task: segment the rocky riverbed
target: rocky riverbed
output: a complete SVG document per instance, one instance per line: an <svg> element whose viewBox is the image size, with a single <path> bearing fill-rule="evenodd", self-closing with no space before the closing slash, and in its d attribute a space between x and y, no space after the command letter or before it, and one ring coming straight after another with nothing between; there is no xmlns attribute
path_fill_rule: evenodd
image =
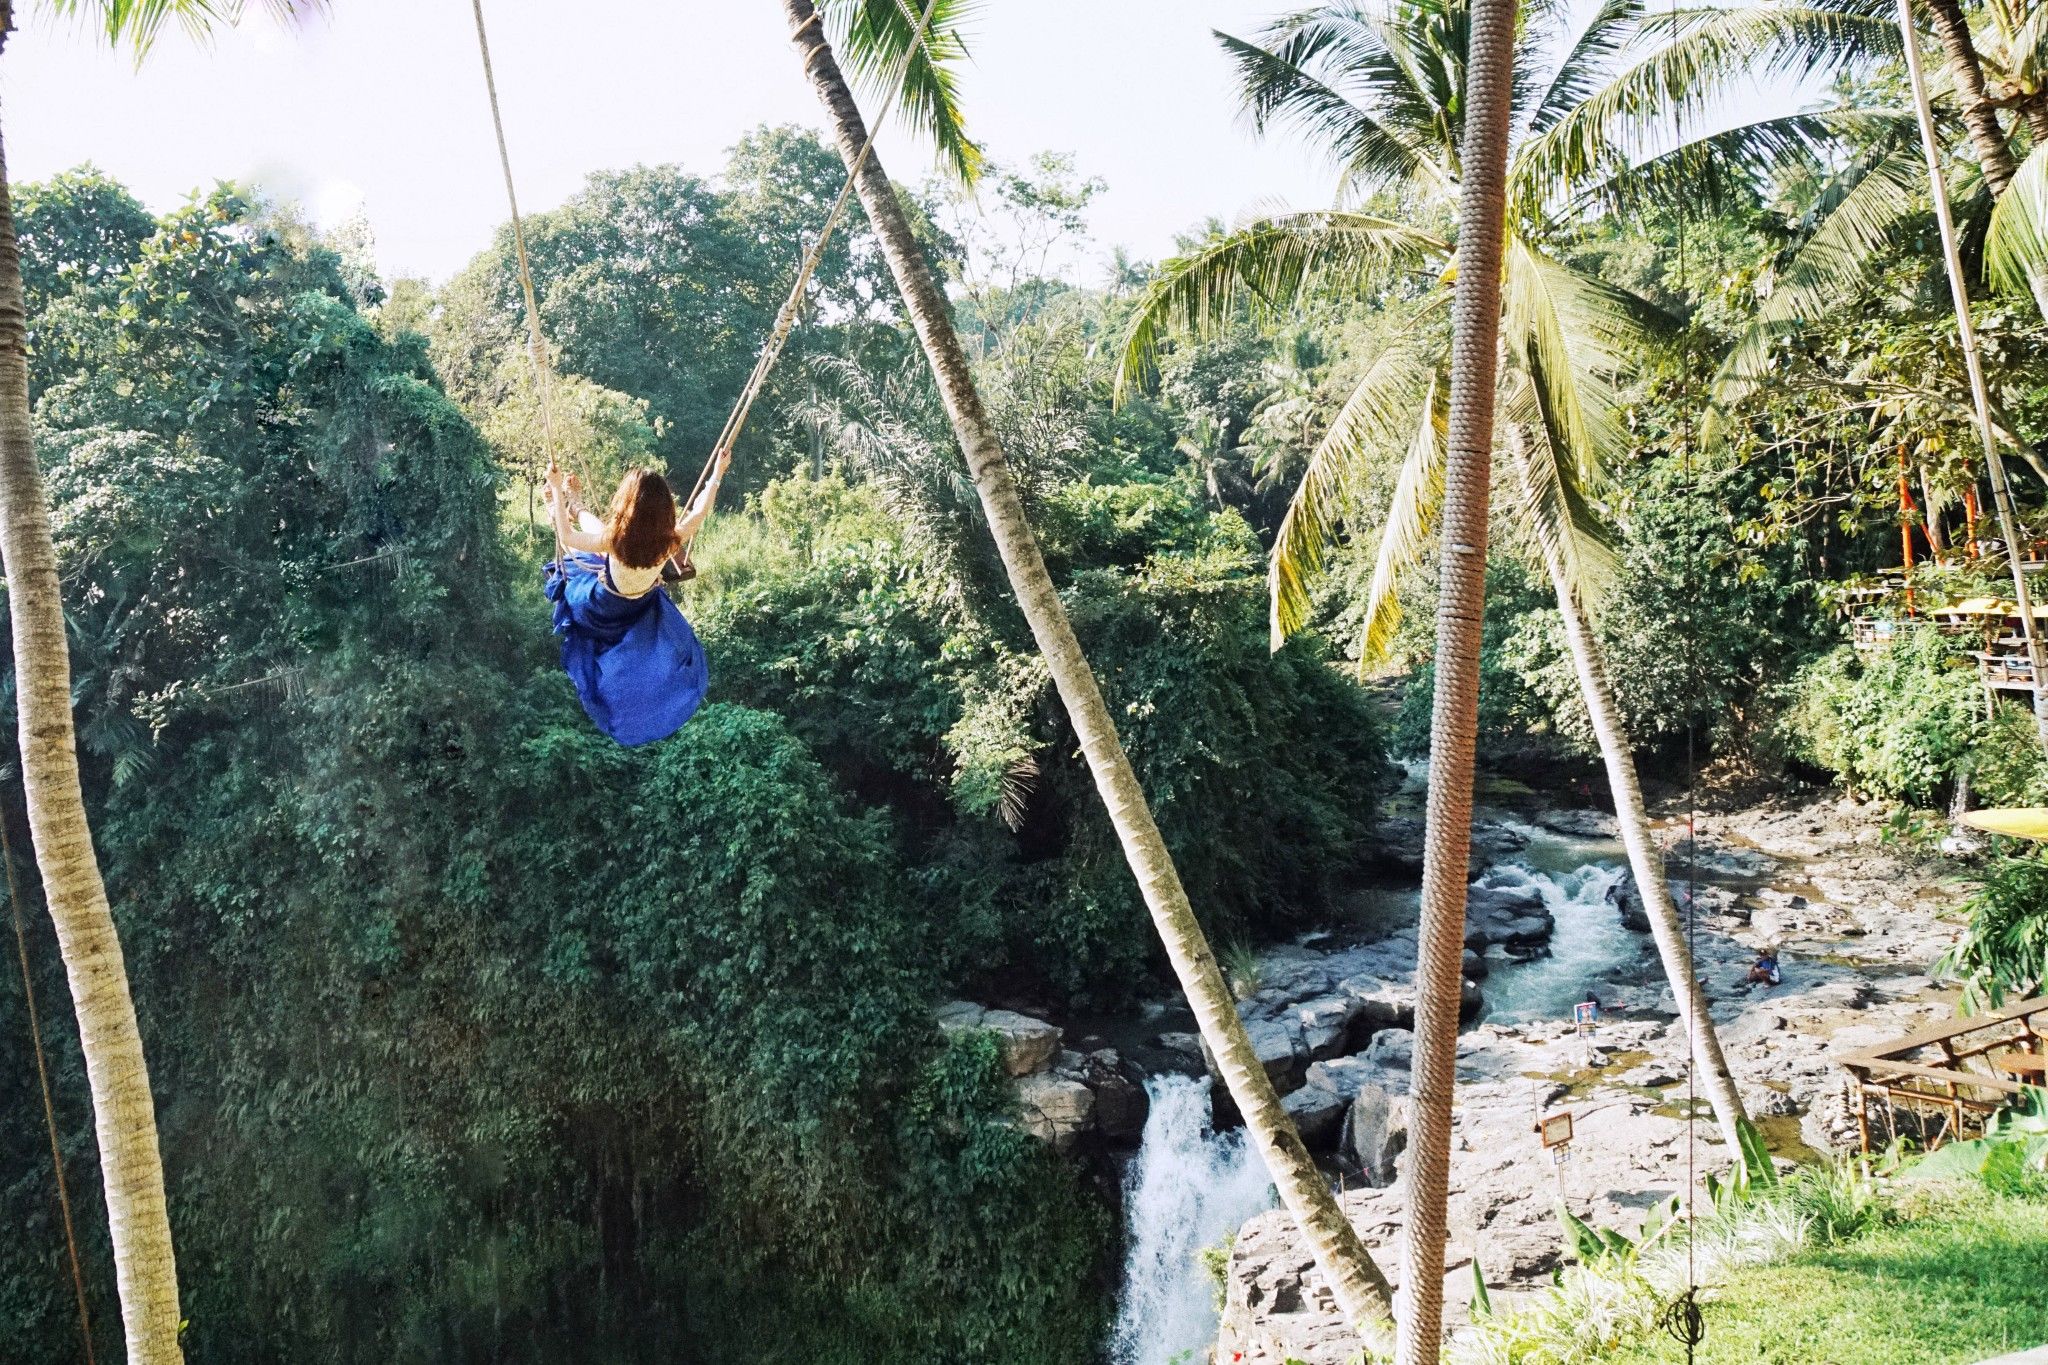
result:
<svg viewBox="0 0 2048 1365"><path fill-rule="evenodd" d="M1853 1120L1831 1052L1866 1045L1949 1015L1954 996L1927 972L1952 935L1953 891L1939 871L1900 857L1882 843L1879 812L1853 803L1832 801L1769 807L1698 821L1696 961L1748 1110L1787 1162L1854 1141ZM1646 936L1615 970L1585 983L1609 1009L1589 1044L1564 1016L1482 1020L1460 1041L1446 1302L1461 1317L1476 1256L1498 1306L1543 1284L1563 1252L1554 1210L1560 1197L1592 1223L1633 1231L1649 1208L1730 1160L1703 1102L1691 1102L1683 1035ZM1248 1019L1298 1016L1323 1018L1326 977L1350 994L1359 953L1372 957L1372 997L1396 1017L1334 1058L1303 1065L1289 1107L1335 1125L1345 1207L1390 1276L1399 1273L1407 1038L1398 1032L1413 941L1397 934L1378 944L1321 953L1311 944L1282 948ZM1269 1211L1243 1225L1230 1252L1218 1359L1338 1365L1356 1349L1286 1215ZM1554 1165L1533 1131L1537 1116L1567 1111L1575 1122L1569 1161ZM1528 934L1488 911L1485 958L1529 947ZM1770 989L1744 980L1757 948L1781 947L1784 984ZM1597 836L1598 818L1578 812L1538 821ZM1625 904L1616 904L1609 932L1622 935ZM1666 869L1683 878L1683 848L1675 849Z"/></svg>
<svg viewBox="0 0 2048 1365"><path fill-rule="evenodd" d="M1465 966L1446 1287L1450 1318L1462 1318L1476 1256L1497 1306L1544 1285L1562 1255L1558 1198L1592 1223L1633 1231L1649 1208L1730 1161L1709 1111L1688 1085L1684 1038L1607 815L1587 810L1486 811L1476 825ZM1906 1032L1950 1013L1955 995L1927 973L1952 936L1953 889L1940 869L1902 856L1882 839L1882 811L1827 799L1700 817L1689 857L1681 821L1662 830L1675 891L1695 904L1696 960L1749 1112L1786 1162L1855 1141L1852 1112L1830 1054ZM1401 1230L1420 820L1393 819L1385 823L1380 861L1392 884L1361 891L1344 922L1261 953L1240 1008L1259 1055L1309 1144L1341 1186L1343 1204L1387 1273L1398 1275ZM1018 1094L1021 1124L1059 1150L1076 1155L1130 1152L1147 1122L1148 1080L1204 1074L1206 1055L1176 1001L1160 1001L1137 1019L1060 1027L1028 1014L957 1001L939 1013L944 1028L993 1031ZM1245 1221L1230 1244L1218 1360L1339 1365L1357 1349L1285 1213L1271 1210ZM1533 1132L1538 1116L1570 1112L1576 1130L1568 1161L1554 1164ZM1146 1342L1147 1324L1123 1323L1118 1360L1166 1360L1192 1342ZM1755 987L1744 979L1758 948L1780 948L1784 983ZM1590 1040L1571 1023L1571 1004L1591 992L1605 1009ZM1227 1098L1213 1095L1216 1128L1235 1122ZM1186 1269L1199 1318L1210 1288ZM1229 1143L1198 1130L1173 1141Z"/></svg>

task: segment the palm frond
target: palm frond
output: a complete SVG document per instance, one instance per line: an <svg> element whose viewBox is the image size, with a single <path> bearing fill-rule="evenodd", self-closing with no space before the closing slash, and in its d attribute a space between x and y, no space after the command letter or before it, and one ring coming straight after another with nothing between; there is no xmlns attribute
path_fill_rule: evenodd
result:
<svg viewBox="0 0 2048 1365"><path fill-rule="evenodd" d="M1993 281L2004 288L2017 291L2030 291L2032 279L2048 269L2048 143L2042 143L2032 150L1992 209L1985 245L1986 269Z"/></svg>
<svg viewBox="0 0 2048 1365"><path fill-rule="evenodd" d="M2009 83L2026 83L2026 88L2038 88L2042 76L2048 73L2048 5L2035 4L2006 37L2001 72Z"/></svg>
<svg viewBox="0 0 2048 1365"><path fill-rule="evenodd" d="M110 45L129 44L139 62L150 50L166 25L175 21L194 39L206 39L217 24L237 25L248 8L246 0L51 0L52 9L60 16L85 18L101 29ZM282 23L291 23L327 10L327 0L261 0L262 7Z"/></svg>
<svg viewBox="0 0 2048 1365"><path fill-rule="evenodd" d="M1355 196L1380 185L1419 180L1440 191L1451 186L1446 168L1437 158L1440 148L1348 95L1313 69L1326 58L1343 74L1344 83L1372 93L1377 100L1419 105L1409 74L1369 18L1339 6L1286 21L1267 35L1275 46L1265 47L1219 31L1214 34L1236 67L1241 101L1254 129L1262 134L1276 123L1289 124L1336 161Z"/></svg>
<svg viewBox="0 0 2048 1365"><path fill-rule="evenodd" d="M1133 385L1144 385L1153 376L1158 345L1171 333L1206 335L1235 317L1240 306L1276 313L1310 294L1325 291L1363 292L1398 269L1417 266L1432 256L1447 256L1450 246L1439 238L1392 219L1344 210L1284 214L1257 220L1191 255L1164 261L1143 295L1124 337L1114 388L1120 403Z"/></svg>
<svg viewBox="0 0 2048 1365"><path fill-rule="evenodd" d="M834 31L834 44L858 80L879 96L896 91L901 119L936 145L941 161L962 183L973 184L984 160L982 148L969 137L959 98L956 64L967 56L966 30L982 0L823 0L823 7ZM928 2L932 12L921 43L915 39Z"/></svg>
<svg viewBox="0 0 2048 1365"><path fill-rule="evenodd" d="M1795 84L1833 72L1858 69L1898 54L1897 32L1888 20L1824 7L1756 5L1738 9L1700 8L1642 16L1639 21L1648 51L1590 96L1560 116L1516 150L1513 174L1522 201L1558 194L1575 195L1624 170L1634 158L1678 128L1681 136L1724 104L1735 82Z"/></svg>
<svg viewBox="0 0 2048 1365"><path fill-rule="evenodd" d="M1765 374L1773 342L1801 324L1835 311L1865 282L1871 265L1902 218L1910 213L1923 189L1921 167L1912 153L1896 151L1846 173L1828 195L1833 204L1810 237L1779 274L1770 293L1731 348L1715 379L1711 404L1702 428L1702 439L1715 440L1726 410L1753 390Z"/></svg>
<svg viewBox="0 0 2048 1365"><path fill-rule="evenodd" d="M1538 134L1553 126L1560 118L1598 93L1613 63L1637 37L1644 0L1603 0L1558 64L1529 117L1529 132Z"/></svg>
<svg viewBox="0 0 2048 1365"><path fill-rule="evenodd" d="M1889 132L1910 132L1910 112L1877 110L1833 110L1769 118L1733 127L1694 139L1627 168L1581 191L1580 209L1631 216L1657 209L1694 212L1711 211L1770 188L1794 165L1824 167L1845 141L1873 139Z"/></svg>
<svg viewBox="0 0 2048 1365"><path fill-rule="evenodd" d="M1514 491L1522 514L1519 522L1546 555L1558 555L1566 582L1579 603L1592 615L1608 599L1618 578L1614 533L1595 509L1567 447L1557 413L1550 408L1544 386L1532 375L1519 374L1512 379L1503 397L1505 437L1515 457L1519 477Z"/></svg>
<svg viewBox="0 0 2048 1365"><path fill-rule="evenodd" d="M1340 523L1359 505L1367 465L1375 453L1406 448L1408 452L1381 537L1379 559L1368 607L1367 645L1383 649L1400 617L1392 590L1400 570L1412 562L1441 498L1442 456L1416 453L1427 437L1439 451L1443 442L1437 429L1443 397L1435 366L1414 346L1398 342L1376 356L1316 446L1277 533L1269 567L1271 642L1275 649L1309 623L1312 609L1311 588L1322 572Z"/></svg>
<svg viewBox="0 0 2048 1365"><path fill-rule="evenodd" d="M1535 382L1546 411L1546 424L1555 434L1558 458L1571 460L1580 479L1594 483L1605 477L1606 462L1620 446L1615 418L1618 381L1633 369L1654 335L1670 323L1649 304L1626 291L1578 272L1539 251L1517 234L1510 239L1503 276L1503 338L1520 370Z"/></svg>

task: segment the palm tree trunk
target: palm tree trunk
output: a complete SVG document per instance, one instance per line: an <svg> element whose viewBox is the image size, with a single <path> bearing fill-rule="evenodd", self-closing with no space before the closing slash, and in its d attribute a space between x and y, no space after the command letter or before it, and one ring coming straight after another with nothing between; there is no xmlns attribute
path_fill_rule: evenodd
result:
<svg viewBox="0 0 2048 1365"><path fill-rule="evenodd" d="M1981 58L1977 52L1959 0L1926 0L1927 8L1956 88L1961 116L1979 160L1985 180L1994 198L2000 196L2017 170L2017 163L1987 92ZM1902 36L1911 42L1910 32Z"/></svg>
<svg viewBox="0 0 2048 1365"><path fill-rule="evenodd" d="M871 154L857 175L856 190L880 242L943 398L1013 589L1069 716L1128 862L1218 1071L1345 1313L1357 1321L1387 1317L1391 1309L1388 1284L1316 1168L1255 1053L1217 961L1200 927L1026 519L1014 477L980 400L944 294L913 235L896 192L876 157ZM807 74L826 109L842 156L853 167L868 135L811 0L781 0Z"/></svg>
<svg viewBox="0 0 2048 1365"><path fill-rule="evenodd" d="M151 1089L119 940L95 857L80 785L73 730L67 641L50 520L30 429L25 304L4 156L0 147L0 545L10 610L25 801L40 876L68 976L90 1088L130 1365L173 1365L181 1360L176 1274ZM12 3L0 0L0 48L12 28Z"/></svg>
<svg viewBox="0 0 2048 1365"><path fill-rule="evenodd" d="M1444 500L1442 506L1430 773L1416 979L1415 1041L1411 1076L1409 1186L1397 1355L1400 1365L1435 1365L1441 1347L1447 1199L1469 862L1492 450L1497 390L1501 281L1517 0L1473 0L1470 11L1460 216L1457 244Z"/></svg>
<svg viewBox="0 0 2048 1365"><path fill-rule="evenodd" d="M1690 1059L1696 1067L1730 1152L1740 1152L1738 1124L1746 1120L1739 1093L1719 1042L1688 943L1684 922L1673 900L1660 855L1652 839L1635 764L1616 713L1604 653L1573 589L1561 549L1549 527L1538 522L1535 533L1556 595L1569 648L1612 793L1619 832L1688 1041ZM1506 437L1525 491L1534 492L1524 433L1511 423Z"/></svg>
<svg viewBox="0 0 2048 1365"><path fill-rule="evenodd" d="M1972 315L1957 235L1940 160L1939 144L1918 51L1913 39L1911 0L1897 0L1898 23L1905 49L1907 71L1952 300L1980 438L2000 525L2029 661L2037 739L2048 754L2048 648L2044 648L2040 625L2033 613L2023 551L2018 538L2019 526L2000 450ZM2029 271L2044 316L2048 316L2039 272Z"/></svg>
<svg viewBox="0 0 2048 1365"><path fill-rule="evenodd" d="M1962 119L1993 200L2001 197L2019 165L1988 95L1981 56L1977 51L1959 0L1926 0L1928 11L1954 85ZM2029 287L2040 312L2048 318L2048 266L2037 262L2028 268ZM1910 44L1915 38L1909 25L1902 30L1902 40Z"/></svg>

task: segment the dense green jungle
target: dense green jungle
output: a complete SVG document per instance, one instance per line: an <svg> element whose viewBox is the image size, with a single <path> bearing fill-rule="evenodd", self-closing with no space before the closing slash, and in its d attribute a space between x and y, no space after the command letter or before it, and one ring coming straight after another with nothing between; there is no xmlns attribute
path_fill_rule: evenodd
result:
<svg viewBox="0 0 2048 1365"><path fill-rule="evenodd" d="M1103 1359L1123 1269L1117 1160L1055 1151L1020 1127L996 1041L933 1021L945 1000L996 1000L1062 1019L1112 1017L1173 989L1156 934L1011 587L875 234L857 204L816 271L803 322L767 384L680 598L711 659L711 700L672 740L626 750L592 729L557 661L540 574L554 547L535 506L551 449L595 489L647 464L690 484L846 174L838 150L807 127L764 126L711 165L608 169L524 222L554 391L536 388L509 226L447 281L383 277L367 228L321 231L292 203L224 182L159 215L92 165L14 187L35 435L60 561L84 789L150 1063L190 1361L229 1365L282 1361L1082 1362ZM1594 620L1627 744L1653 793L1733 805L1832 786L1896 809L1897 838L1930 856L1951 807L2048 805L2048 768L2024 705L1986 706L1969 640L1913 626L1912 602L2010 594L1913 126L1874 116L1905 99L1896 54L1806 60L1843 114L1685 162L1586 200L1566 186L1523 207L1561 349L1600 388L1599 459L1561 447ZM1230 961L1324 924L1376 875L1386 803L1431 745L1436 550L1418 539L1404 573L1377 573L1404 508L1414 406L1450 333L1444 268L1256 267L1192 305L1139 361L1129 339L1172 282L1231 246L1239 226L1191 223L1171 262L1105 256L1086 225L1101 184L1071 155L994 148L974 194L906 165L896 192L938 272L1050 569L1205 930ZM1481 765L1567 800L1605 802L1599 751L1532 520L1511 495L1495 500L1479 696ZM81 1358L22 982L9 968L0 993L0 1363ZM121 1329L87 1081L10 754L4 805L99 1359L118 1359ZM2021 523L2048 527L2048 324L1985 258L1991 192L1964 160L1955 205ZM1962 868L1975 893L1946 970L1981 1001L2029 994L2048 973L2048 873L2017 844ZM1354 164L1360 211L1447 239L1456 203ZM1909 595L1878 649L1851 646L1848 621L1902 563ZM1308 567L1282 633L1268 581L1276 553ZM1458 26L1459 7L1398 0L1404 22ZM1311 484L1328 534L1299 541ZM1967 146L1944 85L1943 135Z"/></svg>

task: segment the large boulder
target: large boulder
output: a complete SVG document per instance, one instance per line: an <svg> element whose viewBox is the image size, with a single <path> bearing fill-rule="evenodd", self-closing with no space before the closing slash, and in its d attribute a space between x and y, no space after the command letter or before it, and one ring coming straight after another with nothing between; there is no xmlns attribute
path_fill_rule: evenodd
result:
<svg viewBox="0 0 2048 1365"><path fill-rule="evenodd" d="M1356 1002L1357 1010L1354 1017L1353 1036L1359 1037L1381 1029L1393 1027L1406 1028L1412 1026L1414 1015L1414 994L1409 979L1368 974L1345 978L1339 986L1346 996ZM1412 971L1412 948L1406 963Z"/></svg>
<svg viewBox="0 0 2048 1365"><path fill-rule="evenodd" d="M1094 1092L1083 1082L1054 1074L1037 1073L1020 1077L1015 1084L1021 1126L1029 1133L1064 1153L1072 1150L1094 1125L1096 1100Z"/></svg>
<svg viewBox="0 0 2048 1365"><path fill-rule="evenodd" d="M1399 1156L1405 1149L1407 1139L1406 1102L1381 1085L1368 1083L1358 1091L1344 1120L1343 1153L1358 1164L1369 1184L1384 1188L1395 1180Z"/></svg>
<svg viewBox="0 0 2048 1365"><path fill-rule="evenodd" d="M1348 995L1338 994L1304 1001L1294 1009L1295 1020L1299 1028L1304 1052L1308 1058L1319 1059L1338 1055L1346 1049L1355 1021L1362 1011L1361 1001Z"/></svg>
<svg viewBox="0 0 2048 1365"><path fill-rule="evenodd" d="M1064 1050L1051 1074L1057 1078L1083 1084L1094 1094L1093 1127L1107 1142L1125 1145L1139 1139L1150 1107L1140 1072L1112 1048L1101 1048L1085 1054Z"/></svg>
<svg viewBox="0 0 2048 1365"><path fill-rule="evenodd" d="M1386 1072L1362 1056L1349 1056L1314 1062L1306 1069L1306 1086L1330 1092L1347 1102L1365 1086L1384 1080Z"/></svg>
<svg viewBox="0 0 2048 1365"><path fill-rule="evenodd" d="M1412 1031L1404 1029L1388 1029L1376 1034L1363 1055L1364 1062L1383 1072L1389 1069L1408 1070L1412 1063L1414 1036Z"/></svg>
<svg viewBox="0 0 2048 1365"><path fill-rule="evenodd" d="M1045 1021L1008 1010L986 1008L969 1001L953 1001L936 1010L937 1021L944 1032L988 1031L996 1035L1001 1060L1006 1073L1014 1077L1025 1076L1046 1070L1060 1054L1064 1034L1060 1028Z"/></svg>
<svg viewBox="0 0 2048 1365"><path fill-rule="evenodd" d="M1293 1120L1304 1143L1313 1150L1328 1151L1334 1146L1345 1116L1347 1101L1339 1095L1317 1085L1304 1085L1283 1098L1282 1105Z"/></svg>
<svg viewBox="0 0 2048 1365"><path fill-rule="evenodd" d="M1618 827L1614 816L1608 812L1592 809L1575 808L1571 809L1545 809L1534 816L1534 823L1553 832L1577 838L1600 839L1618 838Z"/></svg>
<svg viewBox="0 0 2048 1365"><path fill-rule="evenodd" d="M1308 1059L1299 1023L1291 1018L1275 1019L1251 1016L1243 1021L1255 1055L1282 1096L1302 1085ZM1204 1039L1201 1044L1206 1068L1212 1075L1221 1076Z"/></svg>
<svg viewBox="0 0 2048 1365"><path fill-rule="evenodd" d="M1635 885L1631 879L1622 879L1611 885L1606 892L1606 900L1616 908L1622 927L1628 930L1641 933L1651 932L1651 924Z"/></svg>

